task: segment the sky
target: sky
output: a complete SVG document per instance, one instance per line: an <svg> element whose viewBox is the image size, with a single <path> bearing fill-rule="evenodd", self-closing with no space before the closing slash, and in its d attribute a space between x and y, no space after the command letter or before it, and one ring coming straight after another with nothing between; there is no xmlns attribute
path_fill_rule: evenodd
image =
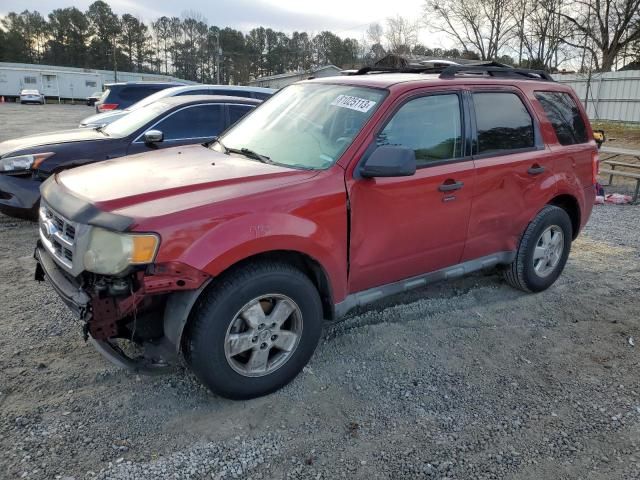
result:
<svg viewBox="0 0 640 480"><path fill-rule="evenodd" d="M205 17L210 25L227 26L247 32L255 26L262 26L287 32L296 30L314 33L324 30L329 30L343 37L349 36L361 40L369 23L378 22L384 26L385 19L392 16L399 15L415 20L422 16L424 0L395 0L391 2L378 0L234 0L230 1L212 0L182 0L178 2L174 0L105 0L117 14L131 13L148 22L162 16L179 16L186 11L197 11ZM36 10L45 16L54 9L72 6L85 10L93 2L90 0L0 0L0 16L10 11ZM420 41L430 47L449 47L452 43L441 35L429 32L426 27L422 27L420 33Z"/></svg>

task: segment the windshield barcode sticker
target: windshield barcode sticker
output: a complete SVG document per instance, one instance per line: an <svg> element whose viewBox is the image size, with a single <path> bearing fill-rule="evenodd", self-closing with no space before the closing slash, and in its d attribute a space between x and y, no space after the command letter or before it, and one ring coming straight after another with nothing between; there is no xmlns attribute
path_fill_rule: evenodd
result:
<svg viewBox="0 0 640 480"><path fill-rule="evenodd" d="M376 102L362 98L353 96L345 95L339 95L330 105L354 110L365 113L369 111L376 103Z"/></svg>

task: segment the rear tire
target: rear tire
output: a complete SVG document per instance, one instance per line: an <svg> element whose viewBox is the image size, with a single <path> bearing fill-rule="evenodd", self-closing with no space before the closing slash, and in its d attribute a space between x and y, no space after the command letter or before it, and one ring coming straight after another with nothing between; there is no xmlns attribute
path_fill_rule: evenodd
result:
<svg viewBox="0 0 640 480"><path fill-rule="evenodd" d="M322 331L323 315L321 301L316 287L303 272L285 263L264 261L242 267L222 277L205 290L193 310L183 345L185 358L198 378L214 393L230 399L249 399L274 392L294 379L310 359L318 343Z"/></svg>
<svg viewBox="0 0 640 480"><path fill-rule="evenodd" d="M550 287L557 279L563 270L570 252L573 231L570 217L565 210L556 206L548 205L541 210L527 227L520 241L515 260L505 269L504 275L507 282L513 287L528 292L540 292Z"/></svg>

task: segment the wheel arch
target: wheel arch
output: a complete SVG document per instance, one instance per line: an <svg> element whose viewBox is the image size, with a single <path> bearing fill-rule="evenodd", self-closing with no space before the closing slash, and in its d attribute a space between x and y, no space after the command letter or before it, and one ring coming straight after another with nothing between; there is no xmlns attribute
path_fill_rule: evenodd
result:
<svg viewBox="0 0 640 480"><path fill-rule="evenodd" d="M206 282L197 290L176 292L169 296L165 308L163 320L165 337L173 344L178 352L182 349L183 334L191 320L191 314L204 290L208 288L215 288L216 280L249 263L264 261L277 261L293 265L304 273L318 290L322 305L324 318L330 320L335 319L335 310L334 299L329 276L325 269L316 259L305 253L292 250L271 250L249 256L230 265L217 275Z"/></svg>
<svg viewBox="0 0 640 480"><path fill-rule="evenodd" d="M579 202L573 195L567 194L562 194L556 196L546 204L556 206L563 209L569 215L572 226L572 239L575 240L580 232L581 222L581 211Z"/></svg>

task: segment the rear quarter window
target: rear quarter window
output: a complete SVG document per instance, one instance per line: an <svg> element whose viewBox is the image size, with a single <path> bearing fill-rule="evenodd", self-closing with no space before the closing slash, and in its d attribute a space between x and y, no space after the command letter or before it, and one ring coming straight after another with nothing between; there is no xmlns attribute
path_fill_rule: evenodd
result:
<svg viewBox="0 0 640 480"><path fill-rule="evenodd" d="M552 125L560 144L563 145L570 145L588 142L587 129L584 120L580 111L574 100L570 94L563 92L538 91L533 94L540 103L549 121Z"/></svg>
<svg viewBox="0 0 640 480"><path fill-rule="evenodd" d="M533 148L535 144L533 119L518 95L508 92L479 92L473 94L473 98L476 117L478 141L478 154L499 153L507 151Z"/></svg>

